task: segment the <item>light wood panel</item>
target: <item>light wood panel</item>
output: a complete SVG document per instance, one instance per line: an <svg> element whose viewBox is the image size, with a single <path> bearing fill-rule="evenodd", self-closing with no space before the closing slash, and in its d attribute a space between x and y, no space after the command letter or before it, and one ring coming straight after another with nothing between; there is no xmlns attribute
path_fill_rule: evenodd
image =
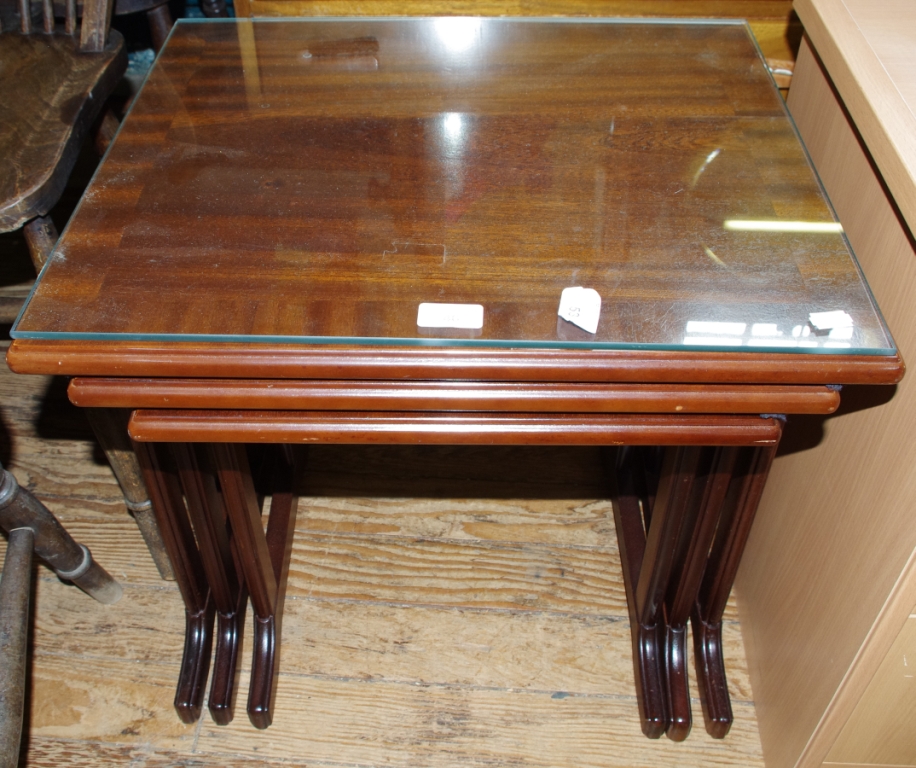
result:
<svg viewBox="0 0 916 768"><path fill-rule="evenodd" d="M301 765L394 766L514 765L555 766L763 766L735 606L730 606L723 639L737 723L724 742L712 741L699 724L684 744L646 741L639 729L626 613L611 508L606 499L600 452L594 449L440 448L327 446L310 449L285 616L278 714L270 730L256 733L241 713L229 729L215 727L207 714L197 726L182 726L171 708L183 640L183 609L175 584L161 581L79 410L68 403L61 380L0 372L0 458L26 486L45 499L62 521L125 586L125 598L114 607L96 604L38 567L26 766L130 766L146 768L192 764L200 768ZM242 651L242 667L250 669L250 643Z"/></svg>
<svg viewBox="0 0 916 768"><path fill-rule="evenodd" d="M915 382L912 376L904 379L890 403L825 420L820 445L777 458L750 538L737 586L767 766L819 766L916 601L912 559L916 538L911 516L916 498L916 445L911 438L916 426ZM916 257L908 231L902 226L816 60L802 48L788 103L904 358L916 352L916 325L912 298L916 293ZM865 403L876 394L847 387L843 401ZM821 428L789 419L785 441L791 445L793 428Z"/></svg>
<svg viewBox="0 0 916 768"><path fill-rule="evenodd" d="M869 0L797 0L795 6L815 49L822 60L911 230L916 229L916 84L916 67L912 53L916 40L916 6L908 0L883 0L879 4Z"/></svg>
<svg viewBox="0 0 916 768"><path fill-rule="evenodd" d="M916 617L907 621L829 753L826 763L861 763L909 766L916 764L916 733L911 726L916 716Z"/></svg>

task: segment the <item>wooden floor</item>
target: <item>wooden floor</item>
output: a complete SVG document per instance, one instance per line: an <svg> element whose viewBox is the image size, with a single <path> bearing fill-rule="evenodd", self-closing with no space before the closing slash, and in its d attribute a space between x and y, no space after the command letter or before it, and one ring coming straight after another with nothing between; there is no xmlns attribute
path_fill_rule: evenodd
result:
<svg viewBox="0 0 916 768"><path fill-rule="evenodd" d="M160 580L82 414L66 400L64 379L15 376L2 367L0 374L0 458L125 587L120 603L103 607L38 565L29 689L22 765L33 766L340 766L684 766L763 766L737 615L730 605L724 641L736 722L725 741L710 740L700 722L686 742L650 741L641 736L637 718L626 607L610 504L607 500L597 449L312 447L302 491L283 630L281 670L275 724L264 733L251 728L244 714L245 672L234 724L218 728L207 715L190 727L180 723L171 706L182 647L183 613L175 584ZM8 321L34 274L14 237L0 237L0 312ZM250 644L242 653L247 673Z"/></svg>

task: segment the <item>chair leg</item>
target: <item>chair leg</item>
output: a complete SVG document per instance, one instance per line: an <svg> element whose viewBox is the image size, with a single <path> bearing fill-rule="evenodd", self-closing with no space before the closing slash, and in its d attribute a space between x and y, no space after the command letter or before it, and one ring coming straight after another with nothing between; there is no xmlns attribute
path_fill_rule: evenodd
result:
<svg viewBox="0 0 916 768"><path fill-rule="evenodd" d="M165 580L174 580L175 576L160 532L158 528L138 461L127 433L127 423L130 414L127 410L107 408L84 408L84 412L111 466L116 479L124 496L125 504L131 512L160 575Z"/></svg>
<svg viewBox="0 0 916 768"><path fill-rule="evenodd" d="M41 271L59 237L57 230L50 216L39 216L26 223L23 230L36 273Z"/></svg>
<svg viewBox="0 0 916 768"><path fill-rule="evenodd" d="M4 768L18 766L25 693L33 549L62 578L70 581L99 602L110 604L118 601L122 595L121 586L94 561L88 548L76 542L48 509L29 492L19 486L14 476L0 466L0 526L9 533L9 542L0 585L0 766Z"/></svg>
<svg viewBox="0 0 916 768"><path fill-rule="evenodd" d="M30 528L20 528L10 532L9 542L0 585L0 765L4 768L18 766L25 694L27 658L29 606L30 600L32 555L34 536Z"/></svg>
<svg viewBox="0 0 916 768"><path fill-rule="evenodd" d="M103 110L102 116L97 122L94 133L94 141L96 152L100 157L104 155L115 136L120 126L120 122L112 110L109 102Z"/></svg>
<svg viewBox="0 0 916 768"><path fill-rule="evenodd" d="M99 602L111 604L117 602L123 593L120 585L102 568L94 561L88 548L76 542L48 509L29 492L19 486L12 474L0 467L0 527L10 532L18 528L29 528L34 533L34 550L62 579L70 581Z"/></svg>

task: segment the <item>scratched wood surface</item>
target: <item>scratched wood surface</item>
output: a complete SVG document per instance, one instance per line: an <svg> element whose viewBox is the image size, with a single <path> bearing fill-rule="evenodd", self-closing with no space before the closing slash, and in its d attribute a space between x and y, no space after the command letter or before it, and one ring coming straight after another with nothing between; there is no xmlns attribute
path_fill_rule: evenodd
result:
<svg viewBox="0 0 916 768"><path fill-rule="evenodd" d="M160 580L81 413L67 402L63 380L15 374L0 372L0 459L35 493L123 584L126 596L115 606L101 606L57 581L45 567L38 567L25 766L169 766L314 765L757 766L763 765L736 612L730 608L725 636L736 722L727 740L714 743L699 726L683 745L644 739L637 720L627 619L613 524L596 449L575 449L326 447L312 450L305 477L284 622L284 640L276 722L266 733L253 730L241 714L229 728L216 727L206 714L196 726L181 725L171 707L182 644L183 616L176 585Z"/></svg>

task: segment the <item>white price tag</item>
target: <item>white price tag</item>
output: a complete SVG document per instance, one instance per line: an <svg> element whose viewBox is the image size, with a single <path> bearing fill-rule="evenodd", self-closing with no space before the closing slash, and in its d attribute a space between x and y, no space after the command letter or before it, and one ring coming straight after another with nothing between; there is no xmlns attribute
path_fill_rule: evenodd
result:
<svg viewBox="0 0 916 768"><path fill-rule="evenodd" d="M825 312L809 313L809 320L812 326L818 330L823 330L843 328L850 328L854 325L852 317L844 311L840 310Z"/></svg>
<svg viewBox="0 0 916 768"><path fill-rule="evenodd" d="M417 322L418 327L434 328L481 329L483 325L483 317L484 309L482 305L473 304L420 303L418 311Z"/></svg>
<svg viewBox="0 0 916 768"><path fill-rule="evenodd" d="M601 296L593 289L581 287L573 287L562 290L558 313L560 317L590 333L596 333L600 317L601 303Z"/></svg>

